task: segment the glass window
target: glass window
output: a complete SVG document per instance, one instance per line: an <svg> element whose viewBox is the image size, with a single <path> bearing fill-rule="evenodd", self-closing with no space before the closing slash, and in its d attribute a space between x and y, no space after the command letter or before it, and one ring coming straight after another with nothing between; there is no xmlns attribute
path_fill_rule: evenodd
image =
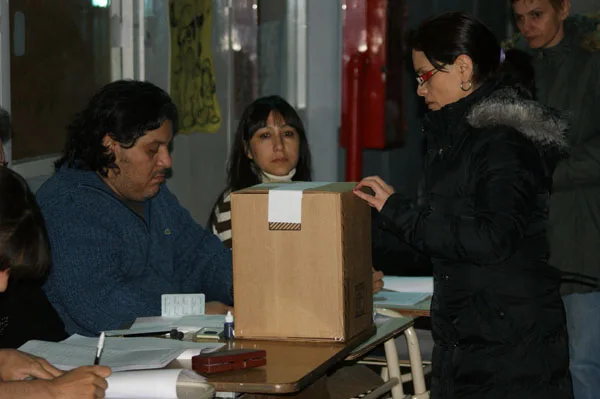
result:
<svg viewBox="0 0 600 399"><path fill-rule="evenodd" d="M73 0L10 0L9 4L10 26L10 81L11 113L13 126L12 159L17 160L60 152L64 146L65 127L74 115L97 89L111 80L110 10L108 1Z"/></svg>

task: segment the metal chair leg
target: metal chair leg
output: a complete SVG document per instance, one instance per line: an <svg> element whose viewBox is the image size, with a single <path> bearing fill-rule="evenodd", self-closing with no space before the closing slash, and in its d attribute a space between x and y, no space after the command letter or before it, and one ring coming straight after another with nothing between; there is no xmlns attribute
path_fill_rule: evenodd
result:
<svg viewBox="0 0 600 399"><path fill-rule="evenodd" d="M418 399L429 399L429 394L426 390L421 353L416 333L413 327L409 327L404 333L406 338L409 355L411 371L414 389L415 394L414 394L413 398Z"/></svg>
<svg viewBox="0 0 600 399"><path fill-rule="evenodd" d="M390 380L395 378L400 382L391 388L392 399L400 399L404 398L404 394L402 384L400 383L401 377L397 351L397 350L394 338L387 340L384 344L384 348L385 352L388 371Z"/></svg>

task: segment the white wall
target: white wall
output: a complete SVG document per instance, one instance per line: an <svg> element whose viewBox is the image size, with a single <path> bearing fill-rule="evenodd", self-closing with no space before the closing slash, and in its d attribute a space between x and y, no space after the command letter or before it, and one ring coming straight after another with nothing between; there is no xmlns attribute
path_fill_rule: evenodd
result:
<svg viewBox="0 0 600 399"><path fill-rule="evenodd" d="M307 29L307 82L308 82L305 120L307 127L307 134L311 150L313 166L313 179L317 181L339 181L340 173L338 166L339 141L338 130L340 124L341 102L341 4L339 1L308 0Z"/></svg>

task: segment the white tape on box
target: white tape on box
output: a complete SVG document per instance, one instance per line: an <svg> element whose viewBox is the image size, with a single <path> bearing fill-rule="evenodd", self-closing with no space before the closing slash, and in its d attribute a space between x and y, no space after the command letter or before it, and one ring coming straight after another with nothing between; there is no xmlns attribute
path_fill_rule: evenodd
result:
<svg viewBox="0 0 600 399"><path fill-rule="evenodd" d="M279 230L296 231L301 230L302 216L302 199L304 190L332 184L328 182L298 182L296 183L282 184L270 190L268 198L268 222L270 230Z"/></svg>

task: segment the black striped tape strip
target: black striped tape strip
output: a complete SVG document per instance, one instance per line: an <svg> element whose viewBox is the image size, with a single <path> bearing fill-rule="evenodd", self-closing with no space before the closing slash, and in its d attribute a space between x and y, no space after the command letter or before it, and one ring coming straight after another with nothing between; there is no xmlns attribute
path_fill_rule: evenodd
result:
<svg viewBox="0 0 600 399"><path fill-rule="evenodd" d="M295 231L300 231L301 229L301 223L293 223L273 222L269 222L269 230L274 230Z"/></svg>

